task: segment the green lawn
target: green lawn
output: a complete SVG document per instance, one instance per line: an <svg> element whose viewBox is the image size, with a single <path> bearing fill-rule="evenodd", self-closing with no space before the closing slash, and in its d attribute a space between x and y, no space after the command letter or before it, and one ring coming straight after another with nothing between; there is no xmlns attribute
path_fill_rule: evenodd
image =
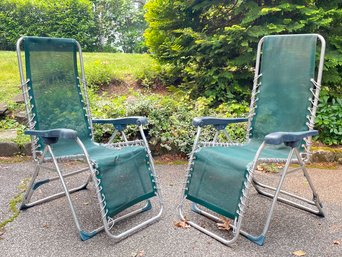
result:
<svg viewBox="0 0 342 257"><path fill-rule="evenodd" d="M139 77L146 69L150 69L157 63L147 54L135 54L113 53L83 53L84 61L86 69L86 77L87 75L87 71L90 71L95 64L99 67L105 67L109 72L112 79L124 80L128 76L135 78ZM12 98L21 92L19 74L17 65L16 52L0 51L0 103L4 103L8 104L12 103Z"/></svg>
<svg viewBox="0 0 342 257"><path fill-rule="evenodd" d="M107 66L110 72L112 78L124 80L127 75L129 75L135 78L139 77L143 72L144 70L152 68L155 65L157 65L155 60L151 56L147 54L138 54L116 53L84 53L84 62L86 67L93 64L100 62L102 66L105 65Z"/></svg>
<svg viewBox="0 0 342 257"><path fill-rule="evenodd" d="M16 95L20 93L20 84L19 73L17 63L16 54L15 52L1 51L0 52L0 103L7 103L5 104L11 103L12 98Z"/></svg>

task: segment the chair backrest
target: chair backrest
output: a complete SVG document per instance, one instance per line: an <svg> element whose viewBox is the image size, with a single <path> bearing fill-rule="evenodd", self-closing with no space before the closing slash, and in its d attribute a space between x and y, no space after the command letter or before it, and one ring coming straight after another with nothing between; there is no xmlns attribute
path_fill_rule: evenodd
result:
<svg viewBox="0 0 342 257"><path fill-rule="evenodd" d="M24 37L23 40L25 55L26 79L27 80L29 103L32 109L33 129L40 130L59 128L68 128L76 130L80 139L91 138L91 129L86 110L87 106L83 98L80 86L80 80L78 76L77 58L77 54L79 50L77 41L70 39L47 38L35 37Z"/></svg>
<svg viewBox="0 0 342 257"><path fill-rule="evenodd" d="M254 117L250 124L250 139L262 140L266 134L278 131L305 131L313 127L312 120L310 120L311 112L315 112L316 107L312 105L315 100L314 92L319 94L319 90L312 81L317 73L316 61L315 60L318 34L301 34L299 35L289 35L267 36L262 39L258 51L256 73L260 74L259 83L255 83L255 88L256 96L253 100L252 108L254 112ZM322 67L318 71L321 78Z"/></svg>

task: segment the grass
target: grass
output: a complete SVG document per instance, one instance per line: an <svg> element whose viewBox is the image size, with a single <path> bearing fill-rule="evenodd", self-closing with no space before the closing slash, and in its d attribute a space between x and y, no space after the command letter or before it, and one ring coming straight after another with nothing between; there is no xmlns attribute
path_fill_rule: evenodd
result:
<svg viewBox="0 0 342 257"><path fill-rule="evenodd" d="M149 69L157 65L156 61L148 54L138 54L116 53L84 53L84 62L86 67L99 61L103 65L107 66L110 73L111 78L119 80L125 80L128 75L135 79L141 77L145 70Z"/></svg>
<svg viewBox="0 0 342 257"><path fill-rule="evenodd" d="M24 194L27 189L27 185L29 181L29 178L25 178L27 179L22 180L18 186L17 187L17 188L19 191L14 197L9 200L9 210L11 214L11 216L0 223L0 235L4 233L5 231L5 226L9 223L15 220L19 215L19 210L17 207L22 201Z"/></svg>
<svg viewBox="0 0 342 257"><path fill-rule="evenodd" d="M13 97L20 93L20 81L17 62L16 56L15 52L4 51L0 51L0 103L11 104Z"/></svg>
<svg viewBox="0 0 342 257"><path fill-rule="evenodd" d="M107 69L112 80L124 80L128 77L135 79L141 77L145 70L150 69L156 65L157 65L153 58L147 54L136 54L114 53L83 53L85 68L87 77L87 70L91 69L97 64ZM20 82L17 61L15 52L4 51L0 51L0 102L9 105L13 104L13 97L21 93Z"/></svg>

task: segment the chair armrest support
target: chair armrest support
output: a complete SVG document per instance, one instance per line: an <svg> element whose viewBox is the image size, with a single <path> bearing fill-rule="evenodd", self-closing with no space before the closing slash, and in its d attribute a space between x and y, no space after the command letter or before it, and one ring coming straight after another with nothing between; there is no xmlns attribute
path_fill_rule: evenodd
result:
<svg viewBox="0 0 342 257"><path fill-rule="evenodd" d="M264 140L266 144L278 145L283 143L286 145L293 147L299 142L305 138L308 137L313 136L318 134L318 130L310 130L310 131L290 132L276 132L266 135Z"/></svg>
<svg viewBox="0 0 342 257"><path fill-rule="evenodd" d="M60 138L65 139L76 139L77 137L77 133L75 130L62 128L61 129L41 130L26 130L24 133L24 134L33 136L37 136L41 138L45 144L52 144L57 143L57 142Z"/></svg>
<svg viewBox="0 0 342 257"><path fill-rule="evenodd" d="M119 131L123 131L127 126L128 125L136 125L138 126L143 125L147 125L148 123L147 118L142 116L133 116L131 117L120 118L114 119L93 119L92 121L93 123L102 124L111 124Z"/></svg>
<svg viewBox="0 0 342 257"><path fill-rule="evenodd" d="M202 127L208 125L212 125L218 130L223 130L229 124L235 123L246 122L248 121L248 118L224 118L206 117L197 117L193 119L193 125L197 127Z"/></svg>

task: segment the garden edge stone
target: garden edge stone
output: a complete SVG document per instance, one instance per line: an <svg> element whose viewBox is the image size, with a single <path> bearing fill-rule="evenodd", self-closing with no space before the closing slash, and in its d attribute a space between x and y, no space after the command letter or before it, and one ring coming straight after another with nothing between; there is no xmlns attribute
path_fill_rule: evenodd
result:
<svg viewBox="0 0 342 257"><path fill-rule="evenodd" d="M0 142L0 157L9 157L14 156L19 154L28 156L32 155L31 150L31 143L26 143L25 145L21 145L21 146L14 142L8 141L4 141L6 142ZM336 162L340 164L342 164L342 149L332 150L322 150L318 149L313 151L311 156L310 161L314 163L321 162Z"/></svg>

